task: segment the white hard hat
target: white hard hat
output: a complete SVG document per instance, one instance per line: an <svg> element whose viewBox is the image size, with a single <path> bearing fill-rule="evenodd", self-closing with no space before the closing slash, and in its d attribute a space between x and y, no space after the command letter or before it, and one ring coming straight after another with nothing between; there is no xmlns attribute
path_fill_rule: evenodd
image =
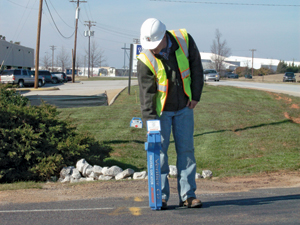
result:
<svg viewBox="0 0 300 225"><path fill-rule="evenodd" d="M141 29L141 34L140 38L142 47L145 49L154 49L159 45L162 40L164 36L166 31L166 27L160 20L153 18L149 18L142 24Z"/></svg>

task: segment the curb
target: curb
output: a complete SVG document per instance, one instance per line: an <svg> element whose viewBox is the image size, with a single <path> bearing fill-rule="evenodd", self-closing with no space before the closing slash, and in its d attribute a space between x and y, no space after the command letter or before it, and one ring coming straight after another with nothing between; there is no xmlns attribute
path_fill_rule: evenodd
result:
<svg viewBox="0 0 300 225"><path fill-rule="evenodd" d="M61 90L58 88L51 87L49 88L36 88L38 89L32 88L15 88L16 91L48 91L57 90Z"/></svg>
<svg viewBox="0 0 300 225"><path fill-rule="evenodd" d="M113 98L108 104L109 106L113 104L118 96L128 87L124 87L126 88L123 88L120 92L116 94ZM106 92L106 91L105 90L105 92Z"/></svg>

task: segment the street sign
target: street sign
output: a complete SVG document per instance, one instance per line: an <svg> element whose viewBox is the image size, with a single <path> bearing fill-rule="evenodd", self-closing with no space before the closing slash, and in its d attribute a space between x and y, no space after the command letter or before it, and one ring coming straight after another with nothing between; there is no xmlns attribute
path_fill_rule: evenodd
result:
<svg viewBox="0 0 300 225"><path fill-rule="evenodd" d="M137 71L137 58L138 56L142 51L143 50L141 45L139 44L134 44L134 48L133 63L133 72L136 73Z"/></svg>

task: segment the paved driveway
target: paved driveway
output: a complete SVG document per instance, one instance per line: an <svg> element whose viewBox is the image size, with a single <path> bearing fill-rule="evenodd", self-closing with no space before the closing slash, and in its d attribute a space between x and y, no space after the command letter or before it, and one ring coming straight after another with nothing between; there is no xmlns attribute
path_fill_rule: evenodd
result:
<svg viewBox="0 0 300 225"><path fill-rule="evenodd" d="M106 93L109 105L110 103L111 105L115 98L124 88L128 87L128 78L123 80L110 80L104 81L106 80L96 81L83 81L72 83L71 82L59 84L47 84L43 87L38 89L31 88L25 89L27 88L20 89L23 96L81 96L89 96L100 95ZM131 87L138 84L137 80L131 80Z"/></svg>
<svg viewBox="0 0 300 225"><path fill-rule="evenodd" d="M292 95L298 97L300 97L300 85L298 84L291 83L283 84L263 83L255 82L232 81L228 81L220 80L220 82L208 82L206 83L210 85L214 85L233 86L243 88L257 89L267 91L278 93L282 93Z"/></svg>

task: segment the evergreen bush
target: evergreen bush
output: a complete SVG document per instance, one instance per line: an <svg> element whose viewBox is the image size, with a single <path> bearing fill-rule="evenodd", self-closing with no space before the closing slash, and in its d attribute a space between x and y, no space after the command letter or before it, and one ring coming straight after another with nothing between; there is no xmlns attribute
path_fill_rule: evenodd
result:
<svg viewBox="0 0 300 225"><path fill-rule="evenodd" d="M101 164L105 158L109 156L111 148L100 143L88 133L80 133L70 121L62 121L57 118L59 113L55 107L44 103L39 106L32 106L28 105L28 99L15 92L14 90L9 90L1 84L0 89L0 183L24 180L44 181L54 175L58 175L62 167L75 164L80 158L85 158L92 164Z"/></svg>

